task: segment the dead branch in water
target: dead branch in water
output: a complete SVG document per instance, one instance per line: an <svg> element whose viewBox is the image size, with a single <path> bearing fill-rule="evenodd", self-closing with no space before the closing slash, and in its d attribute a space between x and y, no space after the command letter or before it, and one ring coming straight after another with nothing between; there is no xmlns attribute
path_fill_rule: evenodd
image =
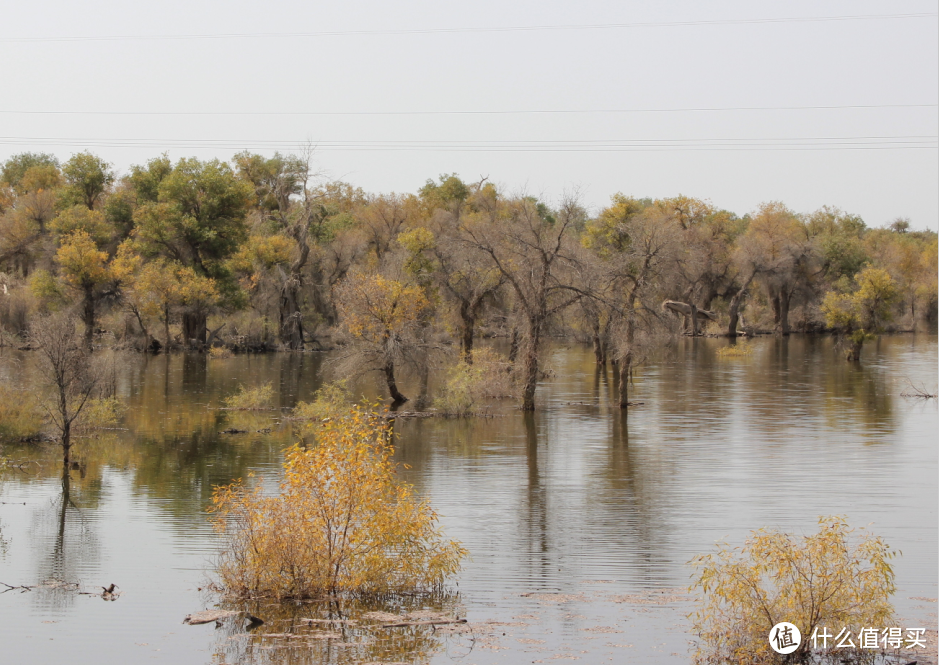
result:
<svg viewBox="0 0 939 665"><path fill-rule="evenodd" d="M908 377L907 379L910 389L901 393L901 396L910 398L929 399L937 399L937 393L927 391L924 386L914 384Z"/></svg>

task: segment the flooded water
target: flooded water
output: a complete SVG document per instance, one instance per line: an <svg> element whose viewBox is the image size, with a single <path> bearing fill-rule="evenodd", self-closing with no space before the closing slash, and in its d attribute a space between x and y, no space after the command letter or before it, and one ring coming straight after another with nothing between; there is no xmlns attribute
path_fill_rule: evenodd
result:
<svg viewBox="0 0 939 665"><path fill-rule="evenodd" d="M908 621L934 629L937 591L937 434L939 423L936 402L901 397L909 381L935 388L937 363L936 336L885 337L866 348L862 365L845 363L828 338L756 339L749 357L720 358L724 340L685 340L637 369L630 395L639 403L627 416L609 405L616 389L608 373L597 372L589 348L558 345L547 350L550 377L538 388L538 412L524 415L506 403L494 403L491 418L396 420L396 451L406 479L437 508L447 535L461 540L472 554L449 598L411 598L372 607L335 608L323 603L249 609L268 622L250 633L238 622L188 626L181 619L218 602L206 589L216 542L205 516L213 486L255 473L275 483L291 432L280 411L243 413L220 410L221 400L239 388L273 382L281 408L310 399L328 368L326 356L289 354L211 359L201 356L129 357L119 376L118 391L131 405L120 427L77 448L86 466L63 490L56 448L7 447L5 455L30 463L3 472L0 488L0 583L36 587L0 593L0 658L3 662L308 663L422 662L506 663L577 659L587 662L689 662L687 562L722 539L740 544L750 530L765 526L812 533L820 515L847 515L851 525L867 525L904 554L896 561L898 613ZM377 630L361 614L377 610L393 613L431 611L467 618L467 625ZM0 356L0 381L29 382L35 360L27 355ZM101 600L101 587L114 583L122 594L113 602ZM320 619L302 631L296 628L302 618ZM218 434L229 427L248 430L249 434Z"/></svg>

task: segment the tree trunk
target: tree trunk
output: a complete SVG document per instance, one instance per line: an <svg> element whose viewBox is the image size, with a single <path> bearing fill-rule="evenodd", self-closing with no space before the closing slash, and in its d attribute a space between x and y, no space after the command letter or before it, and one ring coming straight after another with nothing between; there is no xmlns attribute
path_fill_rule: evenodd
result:
<svg viewBox="0 0 939 665"><path fill-rule="evenodd" d="M91 350L93 346L93 342L96 323L95 310L94 287L91 285L86 285L83 290L83 306L81 319L85 327L84 336L84 341L87 348Z"/></svg>
<svg viewBox="0 0 939 665"><path fill-rule="evenodd" d="M68 473L71 463L70 449L71 447L71 421L66 420L63 425L61 433L61 443L63 450L63 464L65 473Z"/></svg>
<svg viewBox="0 0 939 665"><path fill-rule="evenodd" d="M193 340L199 345L205 346L207 333L206 328L206 322L207 316L204 311L198 310L197 311L184 313L182 319L182 330L185 346L191 347Z"/></svg>
<svg viewBox="0 0 939 665"><path fill-rule="evenodd" d="M850 343L849 350L847 356L847 360L854 362L859 362L860 360L863 342L863 341L851 341Z"/></svg>
<svg viewBox="0 0 939 665"><path fill-rule="evenodd" d="M520 344L520 334L517 326L514 326L512 332L508 359L510 364L514 364L517 358Z"/></svg>
<svg viewBox="0 0 939 665"><path fill-rule="evenodd" d="M466 301L462 301L460 305L461 328L460 333L460 350L461 358L468 364L472 364L473 360L472 355L474 343L474 337L475 317L470 303Z"/></svg>
<svg viewBox="0 0 939 665"><path fill-rule="evenodd" d="M543 321L540 317L533 321L529 320L529 334L526 342L525 355L523 398L521 407L523 411L533 411L535 407L534 398L539 376L539 356L540 335Z"/></svg>
<svg viewBox="0 0 939 665"><path fill-rule="evenodd" d="M279 317L280 321L280 338L282 343L292 350L302 350L304 346L304 332L302 322L302 316L299 304L299 293L301 282L299 274L291 274L284 282L281 293Z"/></svg>
<svg viewBox="0 0 939 665"><path fill-rule="evenodd" d="M403 395L398 389L394 373L394 362L388 361L385 365L383 370L390 395L393 401L391 405L397 406L408 401L408 398Z"/></svg>
<svg viewBox="0 0 939 665"><path fill-rule="evenodd" d="M169 351L171 342L169 328L169 306L165 304L163 314L164 329L165 339L165 347L167 354Z"/></svg>
<svg viewBox="0 0 939 665"><path fill-rule="evenodd" d="M694 303L690 302L689 304L690 308L690 312L689 316L691 324L691 336L699 336L698 313L698 309Z"/></svg>
<svg viewBox="0 0 939 665"><path fill-rule="evenodd" d="M779 294L779 324L777 330L784 336L788 336L790 333L789 314L789 307L791 298L791 294L784 291Z"/></svg>
<svg viewBox="0 0 939 665"><path fill-rule="evenodd" d="M635 336L635 328L632 320L627 319L625 324L624 339L625 352L620 356L619 371L619 405L622 410L628 408L628 384L633 363L633 347ZM696 315L696 311L692 305L692 314Z"/></svg>

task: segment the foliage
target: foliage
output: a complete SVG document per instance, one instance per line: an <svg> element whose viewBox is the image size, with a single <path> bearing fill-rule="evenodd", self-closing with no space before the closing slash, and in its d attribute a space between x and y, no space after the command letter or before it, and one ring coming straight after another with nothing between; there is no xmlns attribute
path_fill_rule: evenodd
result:
<svg viewBox="0 0 939 665"><path fill-rule="evenodd" d="M87 431L115 426L121 419L127 408L125 403L116 396L89 399L76 425L76 431Z"/></svg>
<svg viewBox="0 0 939 665"><path fill-rule="evenodd" d="M894 613L889 597L895 592L894 573L889 561L897 555L882 538L869 534L852 544L852 530L841 516L819 518L819 533L799 537L764 528L753 532L743 547L734 548L723 542L716 553L696 556L691 563L695 569L693 588L700 590L699 609L692 615L694 630L701 640L695 659L696 663L778 663L767 638L772 626L783 620L795 624L805 636L799 654L804 654L812 642L808 638L816 628L847 628L857 635L862 627L889 625Z"/></svg>
<svg viewBox="0 0 939 665"><path fill-rule="evenodd" d="M224 400L226 408L234 410L261 410L269 408L273 397L273 386L271 382L251 388L241 385L238 392Z"/></svg>
<svg viewBox="0 0 939 665"><path fill-rule="evenodd" d="M463 416L470 415L477 411L485 398L502 398L514 396L515 390L510 364L489 348L476 349L471 365L462 358L448 369L446 382L439 396L434 401L434 407L445 414Z"/></svg>
<svg viewBox="0 0 939 665"><path fill-rule="evenodd" d="M312 402L299 402L293 410L293 417L298 419L319 421L335 417L348 410L351 399L351 395L344 380L326 383L316 391Z"/></svg>
<svg viewBox="0 0 939 665"><path fill-rule="evenodd" d="M851 342L851 348L848 355L849 359L858 360L863 342L874 339L876 335L891 318L893 308L900 298L900 292L895 282L886 270L868 266L854 277L856 287L853 291L845 293L831 291L826 294L821 307L829 326L846 335Z"/></svg>
<svg viewBox="0 0 939 665"><path fill-rule="evenodd" d="M61 200L64 205L83 205L89 209L94 209L99 199L113 182L115 177L112 168L106 161L88 152L84 152L73 155L63 166L62 171L67 185L61 191Z"/></svg>
<svg viewBox="0 0 939 665"><path fill-rule="evenodd" d="M720 348L717 352L717 357L724 358L747 357L751 355L753 350L751 344L746 342L742 342L737 344Z"/></svg>
<svg viewBox="0 0 939 665"><path fill-rule="evenodd" d="M0 384L0 443L6 442L13 443L39 434L43 426L43 413L34 391L26 390L18 390L4 384Z"/></svg>
<svg viewBox="0 0 939 665"><path fill-rule="evenodd" d="M277 496L266 496L261 485L249 490L242 482L216 488L212 502L216 528L227 540L217 568L220 579L229 594L240 597L308 598L326 593L371 596L438 590L457 570L466 551L456 542L445 540L437 526L437 515L426 501L415 496L412 487L397 480L388 425L380 415L355 407L343 417L316 426L316 444L308 449L293 446L286 453L284 478Z"/></svg>

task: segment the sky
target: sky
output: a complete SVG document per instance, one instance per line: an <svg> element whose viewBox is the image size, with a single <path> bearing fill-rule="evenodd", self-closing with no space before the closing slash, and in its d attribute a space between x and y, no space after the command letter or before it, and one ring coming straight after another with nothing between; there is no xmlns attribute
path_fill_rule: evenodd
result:
<svg viewBox="0 0 939 665"><path fill-rule="evenodd" d="M509 193L528 193L553 203L574 190L594 212L618 192L638 197L695 196L742 215L766 201L781 201L799 213L830 205L863 217L870 227L909 217L914 228L939 228L939 2L918 0L656 1L578 2L479 0L475 3L346 1L341 2L164 0L159 3L49 0L41 3L5 3L0 30L0 161L23 151L50 152L63 159L87 149L109 160L120 174L158 155L228 159L243 149L268 155L314 147L314 166L324 179L342 179L371 192L415 192L428 179L454 172L470 183L486 176Z"/></svg>

